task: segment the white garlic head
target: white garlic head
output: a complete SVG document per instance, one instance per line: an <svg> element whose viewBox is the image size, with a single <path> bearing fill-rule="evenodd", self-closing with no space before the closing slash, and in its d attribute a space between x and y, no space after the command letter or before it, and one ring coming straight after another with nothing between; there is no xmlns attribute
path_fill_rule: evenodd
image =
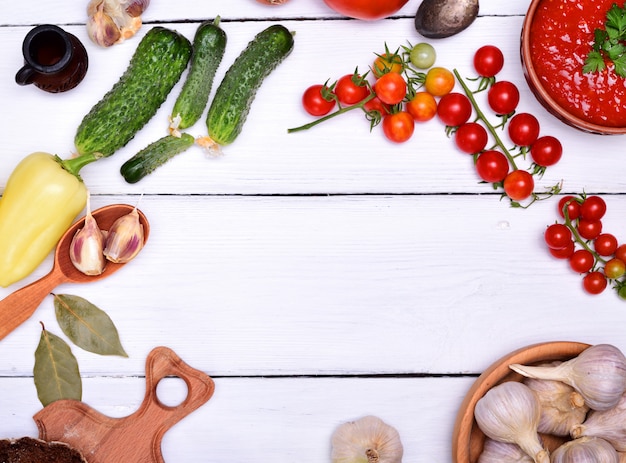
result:
<svg viewBox="0 0 626 463"><path fill-rule="evenodd" d="M551 463L619 463L619 457L617 451L606 441L602 439L593 437L585 437L566 442L553 451Z"/></svg>
<svg viewBox="0 0 626 463"><path fill-rule="evenodd" d="M571 436L574 438L587 437L598 437L607 441L617 450L621 452L626 452L626 395L623 395L616 407L603 411L591 411L585 421L571 429Z"/></svg>
<svg viewBox="0 0 626 463"><path fill-rule="evenodd" d="M533 463L533 459L524 452L521 449L518 445L510 443L500 442L486 437L483 448L483 450L477 459L477 463Z"/></svg>
<svg viewBox="0 0 626 463"><path fill-rule="evenodd" d="M342 424L334 432L331 438L332 449L331 454L331 463L402 463L403 448L398 431L376 416L366 416L359 419Z"/></svg>
<svg viewBox="0 0 626 463"><path fill-rule="evenodd" d="M537 429L541 412L539 400L534 392L524 384L514 381L508 381L491 388L476 404L474 414L478 426L486 436L497 441L517 444L524 452L532 458L535 463L549 463L549 454L543 447L540 441Z"/></svg>

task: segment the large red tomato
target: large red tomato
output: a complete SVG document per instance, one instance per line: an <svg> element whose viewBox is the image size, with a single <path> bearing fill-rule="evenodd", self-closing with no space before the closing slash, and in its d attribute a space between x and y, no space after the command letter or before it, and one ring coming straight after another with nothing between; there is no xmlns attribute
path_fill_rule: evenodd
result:
<svg viewBox="0 0 626 463"><path fill-rule="evenodd" d="M337 12L349 17L365 20L375 20L387 17L395 13L406 4L408 0L323 0L328 6Z"/></svg>

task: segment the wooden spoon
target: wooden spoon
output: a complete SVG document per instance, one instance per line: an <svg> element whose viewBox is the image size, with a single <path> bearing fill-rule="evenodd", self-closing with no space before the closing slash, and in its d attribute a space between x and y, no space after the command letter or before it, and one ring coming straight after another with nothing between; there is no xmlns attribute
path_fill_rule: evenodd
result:
<svg viewBox="0 0 626 463"><path fill-rule="evenodd" d="M84 217L72 225L64 234L58 243L55 251L53 268L46 276L12 293L0 302L0 341L32 315L43 300L57 285L64 283L86 283L96 281L110 275L119 269L123 264L108 262L102 274L98 275L86 275L76 269L71 261L69 249L73 238L77 230L83 227L85 219ZM102 207L91 213L102 230L108 230L117 218L133 211L134 207L126 204L115 204ZM147 241L150 228L147 219L143 213L138 210L140 221L144 229L144 242Z"/></svg>

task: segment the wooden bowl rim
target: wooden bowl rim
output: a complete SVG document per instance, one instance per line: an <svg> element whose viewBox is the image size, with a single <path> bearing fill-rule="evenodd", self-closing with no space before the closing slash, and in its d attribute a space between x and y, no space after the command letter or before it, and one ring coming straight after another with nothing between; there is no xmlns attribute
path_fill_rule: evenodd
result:
<svg viewBox="0 0 626 463"><path fill-rule="evenodd" d="M525 77L532 92L542 105L551 113L563 122L575 128L591 133L606 135L613 135L626 134L626 127L621 127L605 126L593 123L580 118L570 113L553 99L545 89L537 75L533 64L530 49L530 31L535 13L539 5L543 0L532 0L525 16L522 27L521 42L521 62Z"/></svg>
<svg viewBox="0 0 626 463"><path fill-rule="evenodd" d="M461 404L454 424L452 440L452 459L454 463L470 463L470 446L472 430L475 426L474 415L474 409L477 402L486 392L513 372L509 369L509 365L514 363L527 364L550 360L564 360L575 357L590 346L590 344L568 341L555 341L534 344L520 348L502 357L488 367L477 379L469 389Z"/></svg>

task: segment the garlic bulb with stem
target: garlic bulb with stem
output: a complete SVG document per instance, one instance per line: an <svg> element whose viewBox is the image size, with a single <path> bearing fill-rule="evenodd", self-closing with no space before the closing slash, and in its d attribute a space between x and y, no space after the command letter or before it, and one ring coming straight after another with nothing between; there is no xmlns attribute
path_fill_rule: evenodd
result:
<svg viewBox="0 0 626 463"><path fill-rule="evenodd" d="M87 198L85 221L83 227L76 232L72 239L70 246L70 259L76 269L87 275L100 275L104 270L106 262L103 252L105 241L105 233L101 231L94 217L92 216L90 204L90 196L88 193Z"/></svg>
<svg viewBox="0 0 626 463"><path fill-rule="evenodd" d="M616 450L606 441L602 439L593 437L584 437L566 442L553 451L551 463L591 463L595 462L604 463L619 463L619 456Z"/></svg>
<svg viewBox="0 0 626 463"><path fill-rule="evenodd" d="M483 450L477 459L477 463L533 463L533 459L524 452L521 449L517 444L502 442L487 438L486 438L484 443Z"/></svg>
<svg viewBox="0 0 626 463"><path fill-rule="evenodd" d="M603 411L594 411L590 412L585 421L581 424L577 425L572 428L570 433L573 438L588 437L598 437L607 441L617 450L621 452L626 452L626 395L623 395L619 402L614 408Z"/></svg>
<svg viewBox="0 0 626 463"><path fill-rule="evenodd" d="M541 405L541 417L537 427L540 433L550 434L558 436L568 436L572 427L581 423L585 420L587 413L589 409L585 403L583 397L570 386L560 381L525 378L522 382L536 393Z"/></svg>
<svg viewBox="0 0 626 463"><path fill-rule="evenodd" d="M516 444L537 463L549 463L549 453L541 444L537 429L541 412L539 400L534 392L521 382L507 381L489 389L485 395L477 401L474 412L475 419L479 427L486 436L497 441Z"/></svg>
<svg viewBox="0 0 626 463"><path fill-rule="evenodd" d="M403 454L403 448L398 431L376 416L366 416L359 419L342 424L334 432L331 438L332 449L331 454L331 463L401 463Z"/></svg>
<svg viewBox="0 0 626 463"><path fill-rule="evenodd" d="M626 389L626 358L622 352L614 346L607 344L600 344L589 347L576 357L554 366L527 366L516 364L509 365L512 370L526 377L541 379L561 381L571 386L582 395L587 405L594 410L606 410L615 406Z"/></svg>

